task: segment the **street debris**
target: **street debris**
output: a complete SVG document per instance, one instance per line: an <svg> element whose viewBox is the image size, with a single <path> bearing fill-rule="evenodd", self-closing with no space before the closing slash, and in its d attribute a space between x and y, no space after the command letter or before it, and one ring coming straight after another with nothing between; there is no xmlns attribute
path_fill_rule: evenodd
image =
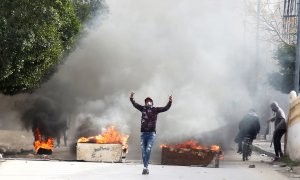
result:
<svg viewBox="0 0 300 180"><path fill-rule="evenodd" d="M260 154L260 157L268 157L268 155L264 154Z"/></svg>
<svg viewBox="0 0 300 180"><path fill-rule="evenodd" d="M255 168L255 166L256 165L253 164L249 165L249 168Z"/></svg>

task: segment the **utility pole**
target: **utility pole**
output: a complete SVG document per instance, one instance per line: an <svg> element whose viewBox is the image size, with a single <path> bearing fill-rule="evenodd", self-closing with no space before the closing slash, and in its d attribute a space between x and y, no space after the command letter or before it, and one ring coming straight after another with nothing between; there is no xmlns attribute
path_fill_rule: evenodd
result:
<svg viewBox="0 0 300 180"><path fill-rule="evenodd" d="M260 30L259 28L260 24L260 8L261 0L257 0L257 18L256 27L257 25L256 30L256 55L255 68L256 70L255 75L256 73L255 82L256 80L255 85L255 91L257 91L259 78L260 68L259 69L260 53L259 48L260 48L259 44L260 32L259 34ZM256 95L256 92L255 93Z"/></svg>
<svg viewBox="0 0 300 180"><path fill-rule="evenodd" d="M299 93L299 73L300 51L300 19L299 17L300 13L299 2L300 0L298 0L297 6L298 10L297 23L297 38L296 55L295 69L294 84L294 88L297 94Z"/></svg>
<svg viewBox="0 0 300 180"><path fill-rule="evenodd" d="M256 30L256 58L258 61L259 57L259 34L260 36L259 32L260 18L260 3L261 5L260 1L262 0L258 0L257 3L257 18L256 27L257 25Z"/></svg>

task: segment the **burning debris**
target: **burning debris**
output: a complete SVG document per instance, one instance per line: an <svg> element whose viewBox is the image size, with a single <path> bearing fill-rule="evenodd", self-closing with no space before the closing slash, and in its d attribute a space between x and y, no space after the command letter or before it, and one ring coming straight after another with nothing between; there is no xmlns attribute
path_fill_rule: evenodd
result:
<svg viewBox="0 0 300 180"><path fill-rule="evenodd" d="M196 141L192 140L190 140L183 143L175 145L169 145L163 144L161 145L162 151L162 155L161 164L168 165L173 165L192 166L190 165L206 166L210 164L215 157L215 167L219 167L219 160L223 158L223 156L219 146L215 145L211 145L211 147L209 148L199 145Z"/></svg>
<svg viewBox="0 0 300 180"><path fill-rule="evenodd" d="M162 143L161 148L165 148L178 149L178 148L183 149L202 149L207 150L208 148L204 146L199 145L198 142L197 142L194 140L190 140L176 145L169 145L163 144Z"/></svg>
<svg viewBox="0 0 300 180"><path fill-rule="evenodd" d="M43 155L41 154L51 155L54 145L54 138L49 137L45 137L41 134L39 129L37 127L34 132L35 141L34 142L34 148L37 154Z"/></svg>
<svg viewBox="0 0 300 180"><path fill-rule="evenodd" d="M17 103L17 108L22 112L20 119L24 127L28 130L32 130L34 137L34 148L37 154L43 154L48 155L52 154L52 151L54 147L54 139L60 136L67 128L67 119L66 114L62 112L58 104L51 99L46 97L34 96L33 98L29 98L24 100Z"/></svg>
<svg viewBox="0 0 300 180"><path fill-rule="evenodd" d="M111 126L103 133L99 135L90 137L82 137L78 139L77 143L89 143L106 144L120 144L122 145L122 149L126 151L127 153L128 147L127 141L129 137L130 136L121 134L118 130L116 130L114 126Z"/></svg>
<svg viewBox="0 0 300 180"><path fill-rule="evenodd" d="M125 159L125 155L128 151L128 146L127 141L130 135L126 135L122 134L117 130L116 130L114 126L110 126L106 131L101 134L96 136L87 137L82 137L78 139L77 144L77 160L91 161L108 162L122 162L122 159Z"/></svg>

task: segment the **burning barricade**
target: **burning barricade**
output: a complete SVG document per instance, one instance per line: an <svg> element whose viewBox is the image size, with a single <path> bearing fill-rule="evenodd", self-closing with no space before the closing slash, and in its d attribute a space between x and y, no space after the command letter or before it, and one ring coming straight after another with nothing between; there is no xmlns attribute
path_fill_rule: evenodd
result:
<svg viewBox="0 0 300 180"><path fill-rule="evenodd" d="M82 137L78 139L77 144L77 160L89 161L108 162L121 162L125 159L125 155L128 151L128 146L127 141L129 136L127 135L122 134L112 126L113 127L109 127L106 131L99 135L90 137Z"/></svg>
<svg viewBox="0 0 300 180"><path fill-rule="evenodd" d="M163 144L161 145L162 151L162 153L161 164L166 165L171 165L192 166L201 166L205 167L208 166L215 158L215 167L219 167L219 160L223 158L223 154L219 146L215 145L213 145L209 148L200 145L194 140L190 140L183 143L175 145L169 145Z"/></svg>
<svg viewBox="0 0 300 180"><path fill-rule="evenodd" d="M54 138L48 137L43 136L40 131L39 128L36 128L34 131L34 139L35 137L34 146L35 152L40 155L44 154L45 155L51 155L53 150L54 144Z"/></svg>

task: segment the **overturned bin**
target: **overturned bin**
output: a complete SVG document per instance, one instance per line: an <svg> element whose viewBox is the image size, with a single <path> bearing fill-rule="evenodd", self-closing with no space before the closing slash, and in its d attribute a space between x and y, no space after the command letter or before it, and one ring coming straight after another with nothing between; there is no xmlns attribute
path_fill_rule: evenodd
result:
<svg viewBox="0 0 300 180"><path fill-rule="evenodd" d="M122 162L122 153L123 155L122 145L120 144L106 144L88 143L77 143L77 160L87 161L102 162Z"/></svg>
<svg viewBox="0 0 300 180"><path fill-rule="evenodd" d="M162 155L161 164L166 165L172 165L191 166L201 166L205 167L209 165L215 157L216 153L212 151L208 150L191 149L179 148L162 148Z"/></svg>
<svg viewBox="0 0 300 180"><path fill-rule="evenodd" d="M206 147L198 145L197 142L192 140L193 141L188 141L180 144L174 145L163 145L161 146L162 150L161 163L163 165L170 165L191 166L200 166L205 167L212 163L213 160L215 160L215 167L219 167L220 154L222 153L219 148L219 146L214 145L209 149Z"/></svg>

